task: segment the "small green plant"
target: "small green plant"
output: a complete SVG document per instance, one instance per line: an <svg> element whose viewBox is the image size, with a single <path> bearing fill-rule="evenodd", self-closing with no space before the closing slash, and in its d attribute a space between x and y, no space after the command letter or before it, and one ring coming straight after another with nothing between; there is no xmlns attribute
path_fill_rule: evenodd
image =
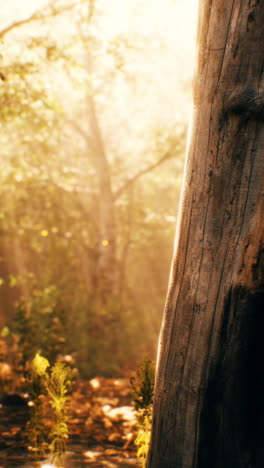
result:
<svg viewBox="0 0 264 468"><path fill-rule="evenodd" d="M28 437L30 444L30 449L34 452L36 457L40 457L44 456L47 447L44 420L43 397L45 393L45 383L46 370L49 366L48 360L38 354L37 353L30 365L29 376L30 388L30 392L33 403L31 417L27 425L28 433Z"/></svg>
<svg viewBox="0 0 264 468"><path fill-rule="evenodd" d="M56 463L56 466L62 466L62 456L65 452L66 446L66 441L68 437L68 428L67 424L68 418L68 407L69 397L66 395L71 384L70 375L71 377L71 369L63 363L57 363L52 367L51 372L46 381L46 386L48 394L50 398L51 406L53 410L53 426L50 435L51 440L50 447L52 454L52 461Z"/></svg>
<svg viewBox="0 0 264 468"><path fill-rule="evenodd" d="M50 448L52 461L58 467L62 467L62 457L65 452L68 435L68 428L67 424L68 418L68 404L69 400L68 391L71 385L71 369L63 363L56 363L51 368L48 360L37 353L30 364L30 384L32 397L34 405L32 415L28 425L29 439L33 450L38 456L43 456L47 447L47 437L44 422L44 400L46 395L52 411L52 424L49 436L50 442L49 448Z"/></svg>
<svg viewBox="0 0 264 468"><path fill-rule="evenodd" d="M137 412L137 436L135 440L135 443L138 448L137 452L137 456L141 463L142 468L146 467L147 458L150 440L152 415L152 410L154 387L154 377L155 375L153 362L149 360L145 360L138 368L135 376L130 379L133 394L133 398Z"/></svg>
<svg viewBox="0 0 264 468"><path fill-rule="evenodd" d="M142 415L140 415L141 422L138 421L137 434L135 441L136 446L138 447L137 452L137 457L140 461L142 466L142 468L146 468L147 457L149 448L151 432L151 419L152 415L150 412L149 414L145 414L143 420L142 419Z"/></svg>

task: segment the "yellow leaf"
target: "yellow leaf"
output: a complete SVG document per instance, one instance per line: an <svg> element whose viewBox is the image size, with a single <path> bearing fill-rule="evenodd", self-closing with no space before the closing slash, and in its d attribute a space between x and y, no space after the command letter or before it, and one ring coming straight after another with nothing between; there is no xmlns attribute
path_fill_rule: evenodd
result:
<svg viewBox="0 0 264 468"><path fill-rule="evenodd" d="M37 353L34 358L31 364L31 368L35 374L39 375L40 376L45 374L46 372L47 367L51 366L50 365L48 360L40 355L41 354Z"/></svg>

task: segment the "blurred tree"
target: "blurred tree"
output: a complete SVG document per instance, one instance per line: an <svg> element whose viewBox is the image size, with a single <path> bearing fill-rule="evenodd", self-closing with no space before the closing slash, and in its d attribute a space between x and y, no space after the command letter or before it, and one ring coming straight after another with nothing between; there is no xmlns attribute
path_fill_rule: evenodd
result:
<svg viewBox="0 0 264 468"><path fill-rule="evenodd" d="M71 121L72 126L84 139L87 144L90 160L96 173L98 188L98 219L99 223L98 236L98 250L92 255L97 261L94 270L94 280L93 285L98 292L98 296L104 304L108 299L112 300L117 293L122 294L121 284L124 284L125 267L125 259L117 256L117 244L118 232L116 206L120 197L141 177L155 169L167 160L183 153L184 139L184 132L180 132L173 142L163 149L164 153L158 160L138 170L134 175L126 177L116 191L113 186L112 172L105 140L99 120L98 99L105 91L105 82L109 88L109 70L103 66L103 72L98 64L97 55L102 55L102 40L98 34L96 23L98 15L97 1L89 3L88 21L84 19L80 25L80 34L85 52L87 69L89 80L86 106L87 116L84 128L75 121ZM115 68L111 75L111 84L119 78L115 75L120 74L120 62L124 67L125 59L124 55L132 46L120 35L115 41L115 47L109 47L108 55L113 56ZM126 257L130 242L125 242L126 246L122 254ZM100 91L96 90L96 83L99 79L102 83ZM122 53L120 53L120 43L126 46ZM118 58L119 67L115 64ZM122 273L118 270L121 266ZM124 73L121 66L121 73ZM103 59L105 60L105 51Z"/></svg>
<svg viewBox="0 0 264 468"><path fill-rule="evenodd" d="M39 325L50 329L50 344L47 336L32 341L25 351L34 353L38 342L41 347L78 353L85 373L104 372L154 347L160 318L160 310L166 285L167 270L174 227L178 193L171 172L181 175L183 150L185 138L184 124L174 120L165 128L159 116L147 121L138 122L143 97L134 89L136 72L128 66L143 52L138 45L142 40L139 35L132 48L130 39L121 34L104 38L101 22L103 12L95 1L93 11L88 12L86 3L80 1L74 6L63 2L31 16L6 28L2 34L10 53L5 57L1 68L4 78L0 89L3 154L1 162L1 187L2 211L0 222L3 241L2 285L3 315L11 318L10 303L20 300L15 330L23 330L28 339L39 334ZM62 340L62 333L54 332L54 313L63 318L66 346L54 345L54 340ZM56 290L55 301L51 300L49 290ZM145 283L152 293L145 298ZM161 189L157 199L157 185Z"/></svg>

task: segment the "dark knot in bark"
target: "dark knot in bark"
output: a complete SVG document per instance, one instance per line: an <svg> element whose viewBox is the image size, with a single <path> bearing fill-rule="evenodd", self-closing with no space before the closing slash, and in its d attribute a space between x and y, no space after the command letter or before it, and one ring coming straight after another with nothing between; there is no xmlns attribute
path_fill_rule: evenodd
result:
<svg viewBox="0 0 264 468"><path fill-rule="evenodd" d="M245 118L255 120L264 120L264 92L258 92L258 90L254 88L247 88L240 91L237 90L231 93L224 101L224 114L233 114Z"/></svg>

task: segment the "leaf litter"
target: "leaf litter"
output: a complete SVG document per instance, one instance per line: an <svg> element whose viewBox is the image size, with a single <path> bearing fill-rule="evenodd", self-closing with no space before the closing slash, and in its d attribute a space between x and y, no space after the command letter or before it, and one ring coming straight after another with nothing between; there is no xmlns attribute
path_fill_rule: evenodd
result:
<svg viewBox="0 0 264 468"><path fill-rule="evenodd" d="M65 468L82 468L88 466L95 467L106 467L111 468L137 466L136 455L136 449L134 443L135 437L136 413L132 404L131 391L129 379L123 378L110 378L96 377L90 380L82 380L75 383L71 398L69 426L69 439L64 464ZM21 400L15 399L15 405L1 404L0 409L0 468L9 468L18 466L22 468L32 468L37 465L33 463L32 456L27 450L28 443L26 431L26 423L29 416L30 404L24 396L20 395ZM50 423L48 410L44 422L48 429ZM48 467L48 460L44 461Z"/></svg>

